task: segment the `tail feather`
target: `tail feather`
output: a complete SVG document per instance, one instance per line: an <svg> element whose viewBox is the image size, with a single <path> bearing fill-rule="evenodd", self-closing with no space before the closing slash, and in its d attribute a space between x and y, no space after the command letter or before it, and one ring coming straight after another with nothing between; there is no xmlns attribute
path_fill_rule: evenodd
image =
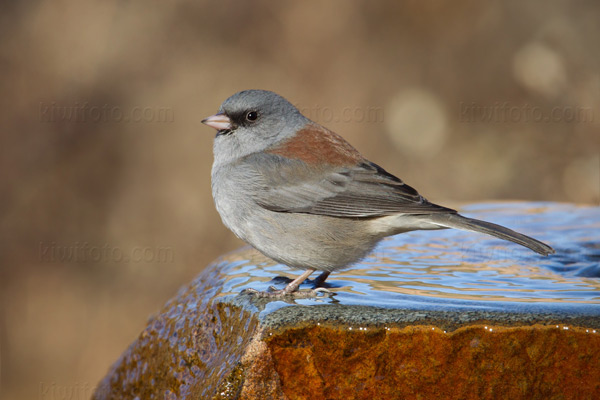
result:
<svg viewBox="0 0 600 400"><path fill-rule="evenodd" d="M484 221L465 217L458 214L432 214L430 221L440 226L483 233L494 236L501 239L513 242L528 248L542 255L554 254L555 250L551 247L535 239L499 225Z"/></svg>

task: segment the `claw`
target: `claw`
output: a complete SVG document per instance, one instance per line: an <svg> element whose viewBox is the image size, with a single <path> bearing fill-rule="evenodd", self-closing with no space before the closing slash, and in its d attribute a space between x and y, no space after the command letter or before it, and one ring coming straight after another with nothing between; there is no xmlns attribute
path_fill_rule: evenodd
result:
<svg viewBox="0 0 600 400"><path fill-rule="evenodd" d="M324 288L317 288L310 290L298 290L299 285L306 280L316 269L308 269L300 276L289 283L284 289L280 290L276 289L274 286L270 286L267 291L263 292L252 289L245 289L245 292L251 293L262 298L283 298L287 297L294 298L304 298L319 297L320 294L323 297L328 296L331 292ZM315 282L319 284L323 283L330 273L326 271L316 278Z"/></svg>
<svg viewBox="0 0 600 400"><path fill-rule="evenodd" d="M258 297L263 298L292 298L299 299L320 297L324 297L328 296L331 292L327 289L323 288L319 288L306 290L299 290L291 292L287 292L284 290L278 290L271 286L268 291L258 291L254 289L245 289L244 292L250 293Z"/></svg>

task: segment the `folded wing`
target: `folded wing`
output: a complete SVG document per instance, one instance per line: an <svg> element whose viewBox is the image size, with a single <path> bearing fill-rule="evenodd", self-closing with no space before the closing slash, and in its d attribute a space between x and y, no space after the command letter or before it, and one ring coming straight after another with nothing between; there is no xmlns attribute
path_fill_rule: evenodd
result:
<svg viewBox="0 0 600 400"><path fill-rule="evenodd" d="M253 175L259 186L254 199L257 204L272 211L315 214L336 217L359 218L371 218L402 213L411 214L456 213L454 210L431 203L421 196L417 191L377 165L366 160L353 166L330 166L325 168L307 164L300 160L291 159L273 154L264 153L251 155L244 163L253 170Z"/></svg>

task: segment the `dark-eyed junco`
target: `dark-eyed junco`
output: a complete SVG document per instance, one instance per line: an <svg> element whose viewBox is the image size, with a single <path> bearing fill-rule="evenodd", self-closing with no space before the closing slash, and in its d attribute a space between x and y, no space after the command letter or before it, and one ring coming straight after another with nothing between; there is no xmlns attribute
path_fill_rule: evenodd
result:
<svg viewBox="0 0 600 400"><path fill-rule="evenodd" d="M461 216L454 210L429 202L414 189L376 164L367 160L342 137L305 117L284 98L270 91L246 90L235 94L224 101L217 114L201 121L218 130L214 143L214 161L212 169L212 192L216 207L225 225L239 237L273 260L306 271L283 289L261 294L272 296L292 294L315 271L324 271L316 280L323 282L331 272L348 266L362 259L385 237L409 231L454 228L484 233L522 245L542 255L555 253L551 247L537 240L496 224Z"/></svg>

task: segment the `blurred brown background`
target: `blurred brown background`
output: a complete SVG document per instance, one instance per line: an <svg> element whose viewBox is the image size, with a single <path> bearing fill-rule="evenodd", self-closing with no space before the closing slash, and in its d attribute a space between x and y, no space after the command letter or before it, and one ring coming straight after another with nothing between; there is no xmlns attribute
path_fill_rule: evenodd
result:
<svg viewBox="0 0 600 400"><path fill-rule="evenodd" d="M598 204L600 200L600 53L598 49L600 5L597 1L568 2L555 0L484 2L475 0L433 1L337 1L317 2L266 1L54 1L2 2L0 17L0 83L1 87L0 208L1 399L87 399L100 378L145 325L145 320L218 255L242 245L222 225L210 197L211 148L214 131L199 122L235 91L251 88L273 89L297 105L310 117L342 134L371 159L418 188L429 200L453 204L485 200L539 200Z"/></svg>

